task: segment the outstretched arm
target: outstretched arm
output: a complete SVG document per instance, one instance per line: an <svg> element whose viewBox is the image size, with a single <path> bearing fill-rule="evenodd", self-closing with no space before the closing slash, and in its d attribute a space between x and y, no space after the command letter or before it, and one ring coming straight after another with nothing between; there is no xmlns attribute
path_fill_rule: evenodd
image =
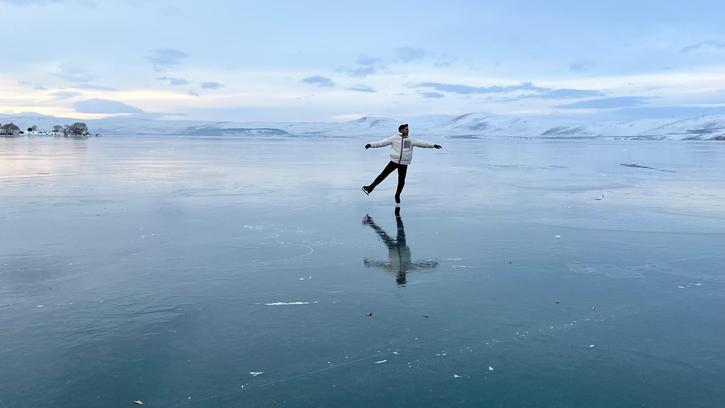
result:
<svg viewBox="0 0 725 408"><path fill-rule="evenodd" d="M390 138L383 139L379 141L367 144L365 146L366 149L371 148L377 148L387 146L391 144L392 142L392 137L388 137Z"/></svg>
<svg viewBox="0 0 725 408"><path fill-rule="evenodd" d="M442 147L443 146L426 141L414 139L410 140L412 141L413 146L425 148L432 148L441 149Z"/></svg>

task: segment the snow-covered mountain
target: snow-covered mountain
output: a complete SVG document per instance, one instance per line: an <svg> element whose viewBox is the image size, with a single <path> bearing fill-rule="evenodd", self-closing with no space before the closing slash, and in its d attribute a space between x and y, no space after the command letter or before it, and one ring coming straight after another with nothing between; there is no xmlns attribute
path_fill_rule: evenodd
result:
<svg viewBox="0 0 725 408"><path fill-rule="evenodd" d="M708 116L701 116L694 118L688 118L667 123L652 129L652 133L663 134L677 138L689 140L705 140L709 139L720 140L725 137L725 115L710 115Z"/></svg>
<svg viewBox="0 0 725 408"><path fill-rule="evenodd" d="M554 116L542 117L520 117L482 113L468 113L460 116L446 115L432 115L407 118L366 117L346 122L239 122L227 121L221 122L157 119L140 116L118 117L85 121L92 132L107 135L172 135L293 138L298 137L349 137L382 138L396 133L399 123L409 122L413 135L471 139L505 137L532 138L610 138L698 140L725 140L725 115L705 115L691 118L659 119L641 119L626 121L592 121ZM0 123L15 122L22 130L36 124L40 130L49 129L54 125L65 125L78 121L77 119L48 116L31 113L12 115L0 114Z"/></svg>

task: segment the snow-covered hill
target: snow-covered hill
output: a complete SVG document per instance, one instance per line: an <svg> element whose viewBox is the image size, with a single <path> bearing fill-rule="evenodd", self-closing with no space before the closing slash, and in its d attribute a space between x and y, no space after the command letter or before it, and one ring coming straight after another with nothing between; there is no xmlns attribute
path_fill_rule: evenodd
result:
<svg viewBox="0 0 725 408"><path fill-rule="evenodd" d="M347 137L382 138L396 133L398 125L406 120L409 124L413 135L455 138L486 138L507 137L530 138L610 138L698 140L721 140L725 138L725 115L705 115L691 118L657 119L640 119L628 121L605 121L597 122L555 116L543 117L521 117L498 115L486 113L468 113L460 116L444 115L430 115L404 119L380 117L366 117L346 122L214 122L179 120L163 120L137 116L119 117L86 121L92 133L107 135L175 135L249 137L279 137L286 138L309 137ZM0 123L15 122L22 130L36 124L40 130L49 129L54 125L66 125L79 120L47 116L32 113L13 115L0 115Z"/></svg>
<svg viewBox="0 0 725 408"><path fill-rule="evenodd" d="M717 139L725 137L725 115L711 115L707 116L701 116L694 118L690 118L679 120L664 124L652 129L652 133L663 134L673 138L691 140L698 140Z"/></svg>

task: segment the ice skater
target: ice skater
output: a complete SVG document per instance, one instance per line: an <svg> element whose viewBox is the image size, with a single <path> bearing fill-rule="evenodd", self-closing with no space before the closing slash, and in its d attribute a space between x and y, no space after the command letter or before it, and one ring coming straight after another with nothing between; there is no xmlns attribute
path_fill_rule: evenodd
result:
<svg viewBox="0 0 725 408"><path fill-rule="evenodd" d="M376 186L380 183L391 173L397 169L398 173L398 182L395 197L396 206L400 204L400 195L404 187L407 170L412 158L413 147L432 148L441 149L442 146L425 141L415 139L408 137L409 131L408 124L401 124L398 129L399 133L395 135L377 142L366 144L364 149L383 147L391 144L390 161L387 165L377 177L370 185L362 187L363 192L368 195L374 190Z"/></svg>

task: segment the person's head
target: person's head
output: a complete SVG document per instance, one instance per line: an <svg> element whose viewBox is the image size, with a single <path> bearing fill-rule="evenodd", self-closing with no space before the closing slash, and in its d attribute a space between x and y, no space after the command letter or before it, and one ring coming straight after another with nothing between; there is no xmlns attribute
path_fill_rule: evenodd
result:
<svg viewBox="0 0 725 408"><path fill-rule="evenodd" d="M400 134L407 136L409 132L408 125L409 124L401 124L398 129Z"/></svg>

